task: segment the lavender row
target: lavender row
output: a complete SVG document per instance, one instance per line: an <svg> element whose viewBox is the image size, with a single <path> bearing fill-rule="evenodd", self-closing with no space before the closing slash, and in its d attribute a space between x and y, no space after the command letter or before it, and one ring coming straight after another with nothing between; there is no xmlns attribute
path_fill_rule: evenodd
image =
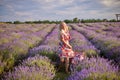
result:
<svg viewBox="0 0 120 80"><path fill-rule="evenodd" d="M59 42L60 42L59 37L58 39L59 33L58 34L59 30L59 25L57 25L55 29L52 31L50 35L46 37L46 40L40 45L50 45L56 47L57 47Z"/></svg>
<svg viewBox="0 0 120 80"><path fill-rule="evenodd" d="M52 58L56 55L53 55L58 52L58 48L59 44L60 41L58 37L59 33L59 25L56 25L56 27L54 29L45 39L38 47L34 47L34 48L30 50L30 55L33 55L38 53L44 55L49 56L47 57Z"/></svg>
<svg viewBox="0 0 120 80"><path fill-rule="evenodd" d="M82 27L78 27L78 26L74 24L70 26L72 26L72 27L81 33L85 35L83 36L86 36L96 47L97 48L101 50L102 54L103 55L108 58L110 59L114 59L115 61L120 62L120 53L119 55L120 51L120 44L119 39L111 36L107 36L105 35L99 34L91 30L86 29Z"/></svg>
<svg viewBox="0 0 120 80"><path fill-rule="evenodd" d="M24 40L24 38L29 39L33 38L32 37L32 35L36 37L40 35L39 32L46 27L53 26L55 26L50 24L49 26L48 24L44 25L41 24L37 25L33 24L35 25L27 25L29 26L25 25L21 24L22 25L17 25L14 27L9 27L8 25L8 27L9 30L6 29L8 28L3 28L3 29L7 30L7 33L6 31L0 33L0 37L1 37L0 41L0 45L4 46L6 49L7 46L6 45L15 41L23 38ZM17 30L14 30L15 29Z"/></svg>
<svg viewBox="0 0 120 80"><path fill-rule="evenodd" d="M43 56L35 55L37 56L31 57L30 57L22 62L20 65L15 67L13 71L9 71L6 75L5 73L3 80L51 80L53 79L55 75L55 71L54 67L51 63L51 59L50 61L47 57Z"/></svg>
<svg viewBox="0 0 120 80"><path fill-rule="evenodd" d="M100 22L96 23L85 23L85 25L93 27L99 27L99 28L112 26L113 27L120 27L120 22Z"/></svg>
<svg viewBox="0 0 120 80"><path fill-rule="evenodd" d="M33 33L32 35L32 32L30 36L29 34L27 35L26 33L26 36L19 39L14 40L14 41L0 46L0 52L1 56L0 54L0 59L3 64L2 66L1 64L0 71L1 73L0 74L6 69L12 68L11 67L15 64L13 63L17 61L16 60L23 58L28 52L29 48L30 48L34 47L38 42L39 44L48 33L49 35L49 31L50 33L51 31L54 27L54 25L52 25L48 26L48 27L41 30Z"/></svg>
<svg viewBox="0 0 120 80"><path fill-rule="evenodd" d="M20 25L16 24L18 25L12 24L3 24L5 25L0 25L0 37L1 37L0 41L0 45L4 45L6 43L12 42L13 40L18 39L22 37L26 37L28 35L41 30L46 27L47 27L47 25L43 25L41 24L37 25L33 24L34 25L27 24L29 25L25 24L18 24Z"/></svg>
<svg viewBox="0 0 120 80"><path fill-rule="evenodd" d="M115 37L120 38L120 32L119 34L120 30L120 27L118 25L114 27L112 23L111 25L106 25L101 23L85 23L84 28L96 31L98 33L103 34L107 36L111 36ZM83 26L83 24L79 24L79 26ZM118 24L120 23L115 23ZM106 24L107 24L107 23L106 22ZM115 24L114 23L114 25L115 25Z"/></svg>
<svg viewBox="0 0 120 80"><path fill-rule="evenodd" d="M120 22L104 22L100 24L107 26L120 27Z"/></svg>
<svg viewBox="0 0 120 80"><path fill-rule="evenodd" d="M67 80L119 80L120 78L119 72L118 71L118 67L113 64L112 65L112 61L107 61L109 60L100 57L94 58L95 57L91 58L87 58L82 61L81 61L76 65L75 65L74 69L75 67L75 71L71 73L73 74L69 76Z"/></svg>
<svg viewBox="0 0 120 80"><path fill-rule="evenodd" d="M88 55L86 56L95 56L99 54L100 52L100 50L96 49L94 45L92 45L92 43L87 40L83 35L78 32L74 30L72 30L71 29L70 34L72 38L70 42L73 47L74 51L81 52L82 51L86 51L84 52Z"/></svg>
<svg viewBox="0 0 120 80"><path fill-rule="evenodd" d="M21 27L20 25L12 26L14 27L7 25L9 26L5 26L9 29L11 29L6 32L2 33L0 33L1 39L0 40L1 44L0 45L0 49L4 49L8 48L9 49L11 45L12 45L17 42L21 42L29 47L29 44L25 41L28 40L32 42L35 41L34 43L34 45L37 39L38 42L39 38L37 34L34 33L39 32L44 28L48 26L47 25L45 26L36 25L39 26L39 27L28 25L29 26L21 24ZM36 40L31 41L33 37L33 39L34 39ZM3 27L3 29L7 30L7 29ZM32 32L32 30L34 31L36 32ZM14 30L15 27L16 30ZM11 25L13 25L12 23ZM13 28L13 32L12 30ZM15 35L12 35L13 34Z"/></svg>

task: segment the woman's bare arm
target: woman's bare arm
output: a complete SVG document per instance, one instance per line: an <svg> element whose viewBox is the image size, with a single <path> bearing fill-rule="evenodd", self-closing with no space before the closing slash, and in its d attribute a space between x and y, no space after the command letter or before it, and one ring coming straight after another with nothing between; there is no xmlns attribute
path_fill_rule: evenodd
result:
<svg viewBox="0 0 120 80"><path fill-rule="evenodd" d="M66 42L64 38L60 39L62 40L64 44L66 44L71 50L72 48L72 46L68 43Z"/></svg>

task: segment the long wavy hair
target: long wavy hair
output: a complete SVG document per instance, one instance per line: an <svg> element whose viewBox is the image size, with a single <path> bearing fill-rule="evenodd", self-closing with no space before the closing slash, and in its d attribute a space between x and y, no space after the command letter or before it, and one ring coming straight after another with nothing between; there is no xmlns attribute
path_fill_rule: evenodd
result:
<svg viewBox="0 0 120 80"><path fill-rule="evenodd" d="M65 22L61 22L59 26L59 37L58 35L59 39L61 39L60 34L61 36L61 31L63 30L69 32L69 29L66 23Z"/></svg>
<svg viewBox="0 0 120 80"><path fill-rule="evenodd" d="M66 23L65 22L61 22L60 25L59 29L60 27L60 31L63 30L68 31L68 27Z"/></svg>

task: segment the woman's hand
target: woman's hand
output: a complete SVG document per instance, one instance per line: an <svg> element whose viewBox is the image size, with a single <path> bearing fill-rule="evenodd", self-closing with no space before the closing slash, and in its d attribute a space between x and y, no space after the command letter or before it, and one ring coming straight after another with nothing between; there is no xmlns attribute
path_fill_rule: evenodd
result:
<svg viewBox="0 0 120 80"><path fill-rule="evenodd" d="M72 46L68 47L71 49L72 49Z"/></svg>
<svg viewBox="0 0 120 80"><path fill-rule="evenodd" d="M71 50L72 48L72 47L69 43L68 46Z"/></svg>

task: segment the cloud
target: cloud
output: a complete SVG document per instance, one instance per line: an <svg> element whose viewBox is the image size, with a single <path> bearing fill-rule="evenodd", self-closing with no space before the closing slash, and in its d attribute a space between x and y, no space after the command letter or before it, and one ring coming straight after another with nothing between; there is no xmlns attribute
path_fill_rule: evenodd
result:
<svg viewBox="0 0 120 80"><path fill-rule="evenodd" d="M33 0L31 1L37 2L43 5L47 4L45 5L50 4L54 5L53 4L60 6L58 5L67 5L73 2L75 0Z"/></svg>
<svg viewBox="0 0 120 80"><path fill-rule="evenodd" d="M109 7L120 7L120 0L101 0L101 3L106 6Z"/></svg>
<svg viewBox="0 0 120 80"><path fill-rule="evenodd" d="M118 0L23 0L15 0L0 0L0 16L0 21L4 21L11 20L13 21L18 20L22 21L29 20L47 20L45 19L52 20L58 20L71 19L75 17L86 19L87 18L103 18L114 19L115 17L115 15L113 14L120 13L120 1Z"/></svg>
<svg viewBox="0 0 120 80"><path fill-rule="evenodd" d="M19 12L17 11L16 10L15 15L22 16L27 16L30 15L28 16L32 15L32 13L26 12Z"/></svg>

